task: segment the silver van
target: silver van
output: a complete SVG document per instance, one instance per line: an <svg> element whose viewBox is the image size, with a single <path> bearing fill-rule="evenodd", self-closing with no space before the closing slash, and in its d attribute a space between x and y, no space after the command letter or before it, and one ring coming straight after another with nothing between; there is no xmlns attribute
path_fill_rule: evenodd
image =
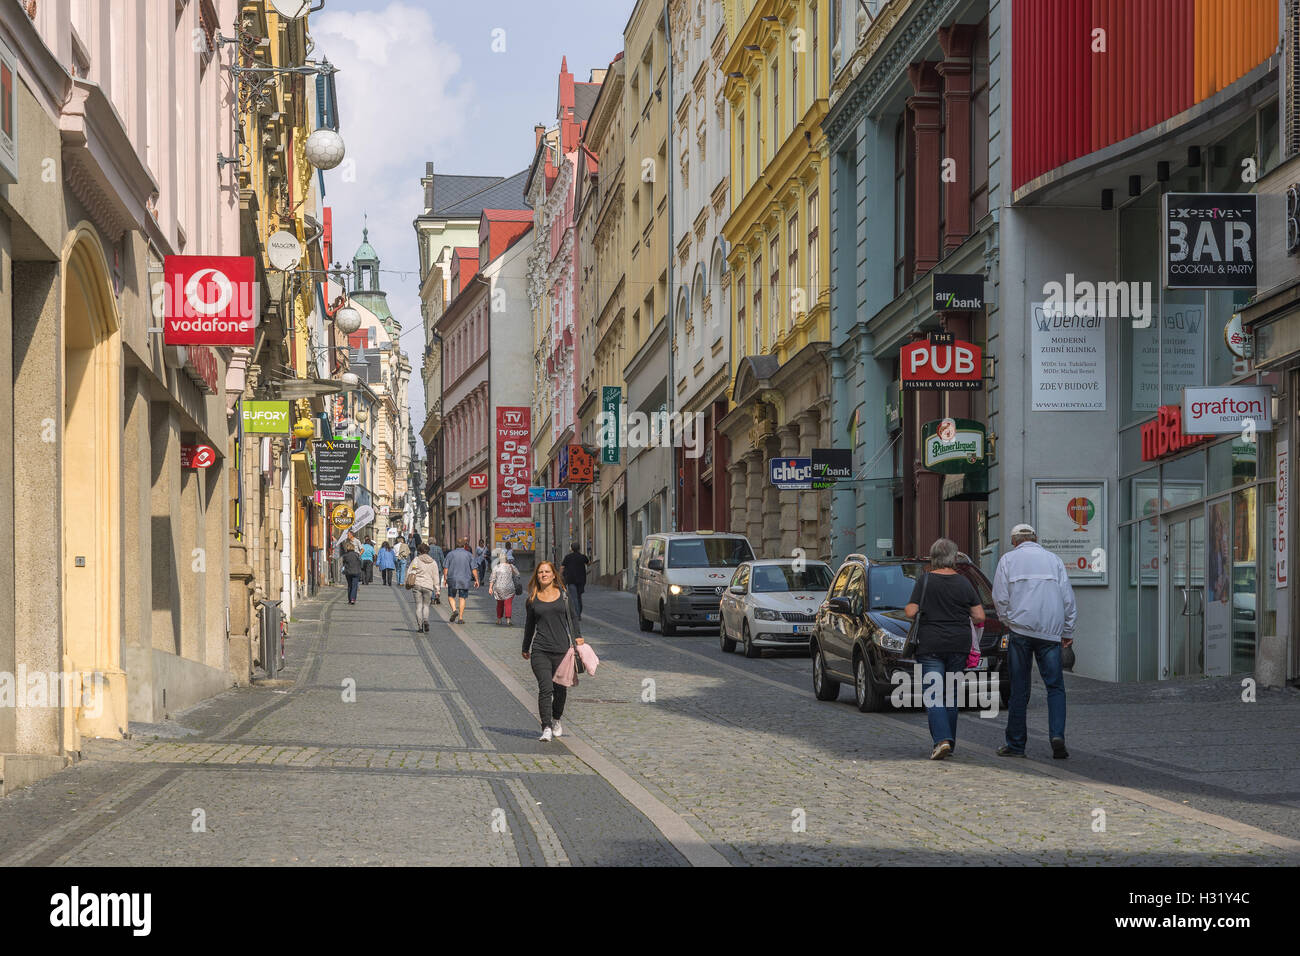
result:
<svg viewBox="0 0 1300 956"><path fill-rule="evenodd" d="M660 622L662 634L673 636L679 627L718 627L721 599L738 565L755 558L750 544L744 535L703 531L653 534L645 538L636 567L637 616L641 631L652 631L655 621Z"/></svg>

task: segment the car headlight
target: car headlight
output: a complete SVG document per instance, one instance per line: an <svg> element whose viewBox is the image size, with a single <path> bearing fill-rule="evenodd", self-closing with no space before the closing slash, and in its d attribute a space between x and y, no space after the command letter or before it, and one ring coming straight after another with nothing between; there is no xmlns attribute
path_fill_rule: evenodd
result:
<svg viewBox="0 0 1300 956"><path fill-rule="evenodd" d="M772 621L777 621L781 620L781 616L779 612L765 608L755 608L754 615L757 620Z"/></svg>
<svg viewBox="0 0 1300 956"><path fill-rule="evenodd" d="M896 652L900 651L905 647L906 639L883 630L878 630L875 635L875 641L879 647L885 650Z"/></svg>
<svg viewBox="0 0 1300 956"><path fill-rule="evenodd" d="M674 584L669 586L669 593L673 595L679 595L682 591L682 586Z"/></svg>

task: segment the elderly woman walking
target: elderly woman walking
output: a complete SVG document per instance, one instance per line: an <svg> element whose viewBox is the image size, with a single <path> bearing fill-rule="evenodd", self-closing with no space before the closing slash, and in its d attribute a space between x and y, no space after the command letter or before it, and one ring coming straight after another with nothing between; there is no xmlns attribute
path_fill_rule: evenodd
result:
<svg viewBox="0 0 1300 956"><path fill-rule="evenodd" d="M978 594L969 580L955 570L959 549L953 541L940 537L930 548L930 568L922 574L915 585L904 613L911 619L920 614L916 660L922 667L922 698L925 704L933 745L931 759L940 760L949 757L954 749L958 709L955 694L949 692L947 674L963 672L972 644L972 625L982 629L985 620L984 610Z"/></svg>
<svg viewBox="0 0 1300 956"><path fill-rule="evenodd" d="M407 573L405 587L415 592L416 602L417 629L422 632L429 632L430 599L439 591L439 580L441 572L439 565L429 554L429 547L423 543L418 546L418 553Z"/></svg>
<svg viewBox="0 0 1300 956"><path fill-rule="evenodd" d="M493 565L489 581L489 595L496 600L496 609L497 625L502 624L504 615L504 622L508 627L511 623L513 602L516 595L516 588L519 581L519 573L515 567L506 560L504 552L499 549L494 553Z"/></svg>

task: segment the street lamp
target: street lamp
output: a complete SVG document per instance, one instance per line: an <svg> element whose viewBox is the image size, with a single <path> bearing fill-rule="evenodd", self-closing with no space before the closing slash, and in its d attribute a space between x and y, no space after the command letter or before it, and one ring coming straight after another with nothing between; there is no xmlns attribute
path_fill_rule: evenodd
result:
<svg viewBox="0 0 1300 956"><path fill-rule="evenodd" d="M335 328L346 336L355 332L361 327L362 321L360 313L349 305L344 305L334 313Z"/></svg>
<svg viewBox="0 0 1300 956"><path fill-rule="evenodd" d="M345 154L345 147L341 135L335 130L324 126L313 131L307 138L304 145L304 151L307 161L320 170L329 170L335 168L342 162Z"/></svg>

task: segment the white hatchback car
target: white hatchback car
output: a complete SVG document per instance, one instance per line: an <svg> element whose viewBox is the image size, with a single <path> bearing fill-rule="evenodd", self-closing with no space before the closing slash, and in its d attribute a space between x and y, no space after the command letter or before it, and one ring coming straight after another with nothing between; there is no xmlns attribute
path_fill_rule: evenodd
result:
<svg viewBox="0 0 1300 956"><path fill-rule="evenodd" d="M724 652L734 652L738 641L742 643L746 658L760 657L763 648L806 649L812 635L816 614L832 583L833 571L826 563L815 561L802 561L800 571L794 570L795 559L771 559L746 562L738 567L721 600L720 645Z"/></svg>

